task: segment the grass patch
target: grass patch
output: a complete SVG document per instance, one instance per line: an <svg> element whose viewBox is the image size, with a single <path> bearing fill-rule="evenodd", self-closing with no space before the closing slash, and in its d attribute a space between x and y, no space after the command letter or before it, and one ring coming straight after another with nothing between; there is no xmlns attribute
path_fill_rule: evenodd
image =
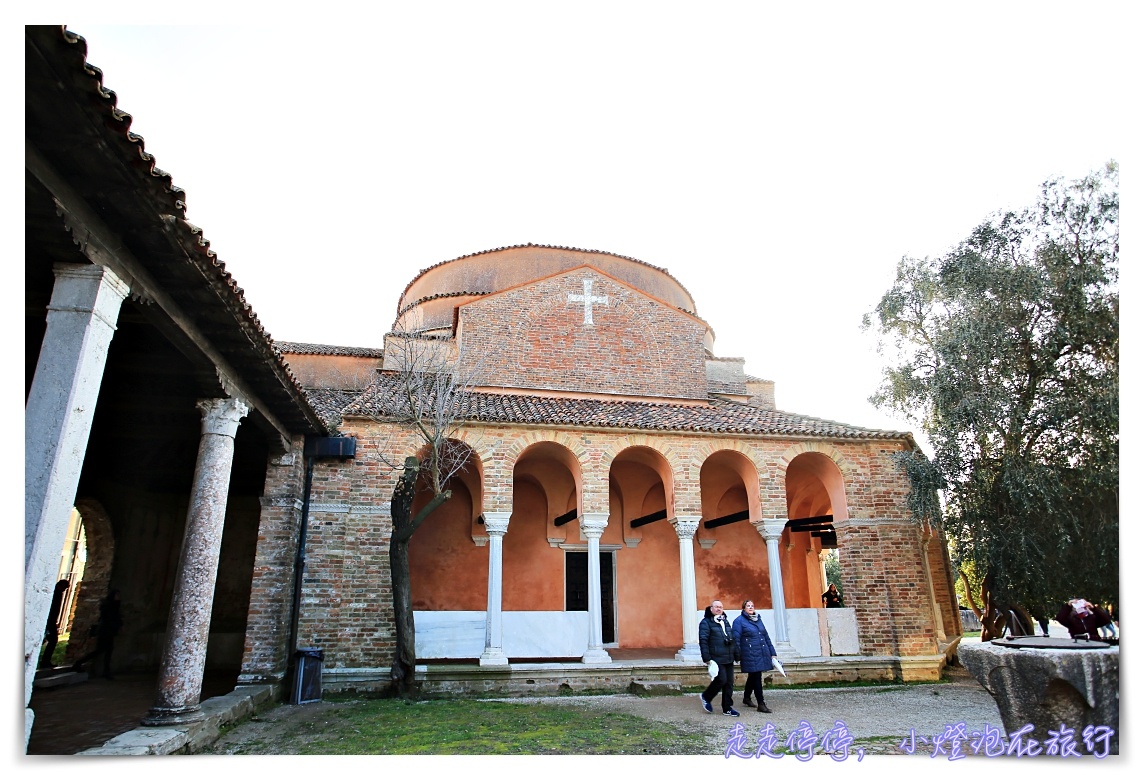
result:
<svg viewBox="0 0 1144 780"><path fill-rule="evenodd" d="M656 754L698 755L707 752L703 737L678 727L629 715L563 706L463 700L424 700L412 703L397 699L374 699L332 711L329 719L319 724L303 723L284 736L297 746L301 754L316 755L566 755L633 755Z"/></svg>

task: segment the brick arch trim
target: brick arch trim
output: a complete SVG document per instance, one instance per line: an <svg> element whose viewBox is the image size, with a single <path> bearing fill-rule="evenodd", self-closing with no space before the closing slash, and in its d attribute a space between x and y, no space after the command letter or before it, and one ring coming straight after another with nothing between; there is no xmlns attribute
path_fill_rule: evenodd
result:
<svg viewBox="0 0 1144 780"><path fill-rule="evenodd" d="M665 486L668 517L675 515L675 498L680 489L680 475L685 461L678 451L667 442L655 440L644 434L634 434L612 442L601 452L601 469L610 476L615 459L623 452L633 448L640 447L651 450L662 457L668 468L671 484Z"/></svg>
<svg viewBox="0 0 1144 780"><path fill-rule="evenodd" d="M528 431L512 440L505 448L504 455L508 463L513 466L526 449L536 443L549 442L558 444L569 450L580 464L582 468L588 457L588 453L581 441L564 431L536 429Z"/></svg>
<svg viewBox="0 0 1144 780"><path fill-rule="evenodd" d="M786 471L792 461L799 455L811 452L822 454L832 460L839 469L844 480L848 482L858 474L858 468L834 446L830 442L809 441L807 442L800 442L787 449L778 459L778 465L781 470L781 476L785 476Z"/></svg>
<svg viewBox="0 0 1144 780"><path fill-rule="evenodd" d="M653 439L645 434L633 434L611 442L601 453L601 465L603 469L610 472L612 464L616 457L624 451L636 447L641 447L655 451L661 455L666 461L673 474L679 474L683 468L685 463L683 456L668 442Z"/></svg>
<svg viewBox="0 0 1144 780"><path fill-rule="evenodd" d="M721 451L731 451L740 453L752 463L761 482L766 471L765 465L757 459L758 452L755 448L740 440L717 440L702 442L695 450L686 467L687 478L695 485L699 484L700 473L705 462L714 454Z"/></svg>
<svg viewBox="0 0 1144 780"><path fill-rule="evenodd" d="M89 637L89 629L99 621L99 604L109 591L115 554L115 541L108 512L99 501L91 498L80 498L74 504L82 520L87 548L87 558L82 579L78 591L71 634L66 656L68 661L73 661L94 647L94 639Z"/></svg>

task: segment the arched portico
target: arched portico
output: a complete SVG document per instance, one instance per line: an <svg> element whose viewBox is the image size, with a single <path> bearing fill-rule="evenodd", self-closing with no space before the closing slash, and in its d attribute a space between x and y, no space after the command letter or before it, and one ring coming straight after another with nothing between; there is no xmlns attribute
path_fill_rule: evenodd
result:
<svg viewBox="0 0 1144 780"><path fill-rule="evenodd" d="M608 526L612 538L619 536L624 545L614 552L616 572L617 644L626 648L678 647L684 635L682 584L680 578L679 539L672 522L675 516L672 472L666 457L654 448L640 445L625 448L613 458L609 471L610 512ZM694 583L691 579L687 608L694 610ZM655 604L655 620L649 620L648 604Z"/></svg>
<svg viewBox="0 0 1144 780"><path fill-rule="evenodd" d="M409 562L412 603L415 611L482 610L486 608L488 577L488 552L482 548L489 538L482 523L483 488L482 484L483 464L475 452L465 443L451 439L459 460L463 458L464 466L449 480L447 488L452 491L451 497L424 520L409 542ZM417 494L412 509L414 516L433 496L423 477L419 481ZM425 450L418 454L425 462Z"/></svg>
<svg viewBox="0 0 1144 780"><path fill-rule="evenodd" d="M761 609L770 607L771 594L768 582L768 568L765 545L751 524L759 519L760 484L757 470L751 459L737 450L725 449L711 453L703 462L699 475L702 515L696 535L699 548L696 559L697 608L701 609L715 599L721 599L731 614L743 600L752 599Z"/></svg>
<svg viewBox="0 0 1144 780"><path fill-rule="evenodd" d="M837 546L837 539L833 529L834 522L844 522L848 517L845 484L842 469L826 452L807 451L796 455L790 461L786 470L787 523L780 546L782 551L783 581L788 606L794 608L822 608L821 595L826 588L819 552Z"/></svg>

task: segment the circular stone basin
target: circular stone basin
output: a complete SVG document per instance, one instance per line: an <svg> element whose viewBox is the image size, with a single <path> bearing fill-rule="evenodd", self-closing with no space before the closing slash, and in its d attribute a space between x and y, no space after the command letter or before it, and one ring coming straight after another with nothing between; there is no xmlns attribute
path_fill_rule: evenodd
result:
<svg viewBox="0 0 1144 780"><path fill-rule="evenodd" d="M1015 649L1031 648L1036 649L1071 650L1081 650L1106 649L1111 647L1110 643L1082 638L1069 638L1024 636L1025 637L1008 637L1000 639L991 640L991 644L1003 647Z"/></svg>

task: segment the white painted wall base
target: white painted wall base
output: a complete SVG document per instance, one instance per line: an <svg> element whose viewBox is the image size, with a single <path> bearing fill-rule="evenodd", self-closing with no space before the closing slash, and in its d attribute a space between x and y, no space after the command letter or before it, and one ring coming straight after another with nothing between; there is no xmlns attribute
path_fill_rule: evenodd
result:
<svg viewBox="0 0 1144 780"><path fill-rule="evenodd" d="M503 649L508 658L580 658L588 648L588 612L507 611L502 613ZM482 611L414 611L417 657L423 659L479 658L484 651L486 613Z"/></svg>
<svg viewBox="0 0 1144 780"><path fill-rule="evenodd" d="M581 658L588 645L588 612L507 611L503 613L503 651L508 658ZM484 651L486 613L482 611L415 611L416 653L420 659L480 658ZM852 608L824 609L786 609L788 637L797 657L818 657L834 655L857 655L859 651L855 614ZM820 610L826 614L830 647L823 648L818 623ZM775 635L773 610L758 610L773 640ZM702 620L702 611L697 611L698 619Z"/></svg>

